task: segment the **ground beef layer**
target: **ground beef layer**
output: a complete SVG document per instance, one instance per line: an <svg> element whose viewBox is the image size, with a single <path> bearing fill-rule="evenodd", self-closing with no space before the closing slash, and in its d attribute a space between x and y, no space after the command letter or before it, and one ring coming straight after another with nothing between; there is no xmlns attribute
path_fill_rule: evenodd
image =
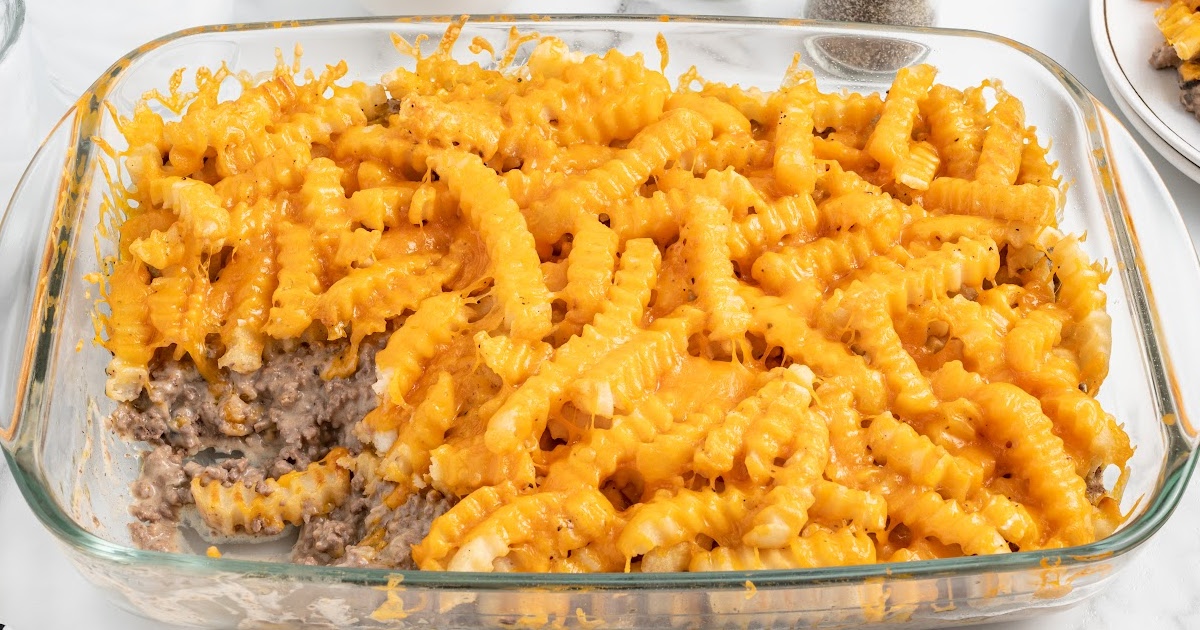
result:
<svg viewBox="0 0 1200 630"><path fill-rule="evenodd" d="M180 549L180 524L200 521L188 518L192 500L190 485L194 478L228 484L241 483L263 493L266 479L303 469L340 444L356 454L362 449L352 427L376 406L374 355L380 344L363 343L357 369L349 378L322 379L321 372L346 348L343 342L319 342L273 348L266 351L262 368L250 374L224 372L220 382L208 383L189 360L160 359L152 373L139 399L119 405L109 419L112 428L125 438L147 443L140 477L132 484L131 532L134 543L142 548L166 552ZM298 563L413 568L410 547L424 537L432 521L453 503L435 491L417 494L396 509L389 509L382 501L386 487L367 495L359 479L353 480L351 498L327 515L310 517L300 528L292 559ZM367 524L386 530L382 549L354 546L366 534ZM247 535L264 534L260 524L251 523Z"/></svg>

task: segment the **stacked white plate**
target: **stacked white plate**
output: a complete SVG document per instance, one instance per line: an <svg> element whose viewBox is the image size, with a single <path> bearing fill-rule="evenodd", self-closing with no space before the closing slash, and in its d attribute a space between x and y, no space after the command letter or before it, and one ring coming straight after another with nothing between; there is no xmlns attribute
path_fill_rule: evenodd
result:
<svg viewBox="0 0 1200 630"><path fill-rule="evenodd" d="M1092 0L1091 26L1093 42L1104 78L1118 105L1137 131L1168 161L1193 180L1200 182L1200 121L1184 108L1180 101L1177 75L1174 70L1155 70L1149 63L1150 54L1165 41L1155 22L1155 12L1163 3L1144 0Z"/></svg>

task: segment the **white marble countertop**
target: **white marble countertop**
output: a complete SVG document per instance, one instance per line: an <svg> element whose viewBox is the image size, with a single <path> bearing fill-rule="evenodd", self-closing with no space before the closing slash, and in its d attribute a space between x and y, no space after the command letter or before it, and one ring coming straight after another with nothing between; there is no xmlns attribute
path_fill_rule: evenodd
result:
<svg viewBox="0 0 1200 630"><path fill-rule="evenodd" d="M241 21L357 15L363 12L359 4L301 0L184 0L169 3L149 0L26 0L31 5L22 39L0 66L0 204L6 201L33 149L75 97L118 56L138 43L183 27L217 21ZM161 626L118 610L89 585L66 560L55 541L34 518L0 458L0 627L12 630L75 628L139 630ZM1031 620L992 626L1009 630L1041 629L1200 628L1200 537L1194 533L1200 518L1200 484L1192 483L1175 515L1103 593L1072 609ZM1114 100L1103 82L1090 39L1087 0L942 0L938 25L983 30L1010 37L1047 53L1074 74L1098 98L1116 112ZM801 2L692 0L685 2L630 2L626 0L592 0L572 3L571 12L664 12L683 13L738 13L763 16L796 16ZM1200 242L1200 186L1182 175L1139 139L1176 200L1194 241ZM562 11L565 4L547 0L444 0L434 3L411 0L375 0L398 7L397 13L420 11L411 7L430 6L440 12L458 11L472 2L516 13ZM128 4L129 9L116 20L115 13Z"/></svg>

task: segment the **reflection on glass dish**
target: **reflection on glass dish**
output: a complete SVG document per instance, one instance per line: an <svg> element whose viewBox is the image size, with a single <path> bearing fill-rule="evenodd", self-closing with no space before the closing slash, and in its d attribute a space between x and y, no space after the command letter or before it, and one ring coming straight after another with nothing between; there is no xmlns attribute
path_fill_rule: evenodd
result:
<svg viewBox="0 0 1200 630"><path fill-rule="evenodd" d="M837 35L813 38L807 42L810 58L831 73L843 76L870 74L892 75L899 69L922 61L928 55L929 47L907 40L867 35Z"/></svg>
<svg viewBox="0 0 1200 630"><path fill-rule="evenodd" d="M911 41L864 34L817 37L809 40L808 53L831 72L842 76L868 74L892 74L902 67L922 61L929 51L925 46ZM929 0L810 0L804 12L805 17L810 19L888 25L928 27L936 23L936 2Z"/></svg>

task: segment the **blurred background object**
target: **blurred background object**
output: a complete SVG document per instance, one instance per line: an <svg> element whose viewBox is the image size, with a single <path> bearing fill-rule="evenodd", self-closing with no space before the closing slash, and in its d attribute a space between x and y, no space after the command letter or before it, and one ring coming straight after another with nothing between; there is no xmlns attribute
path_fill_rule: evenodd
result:
<svg viewBox="0 0 1200 630"><path fill-rule="evenodd" d="M374 15L423 14L429 13L450 14L462 13L477 14L487 14L504 12L507 6L513 3L508 0L440 0L436 3L428 2L414 2L410 0L358 0L358 4L367 12Z"/></svg>
<svg viewBox="0 0 1200 630"><path fill-rule="evenodd" d="M18 0L9 0L0 5L0 62L4 58L8 51L16 41L22 29L24 14L24 3Z"/></svg>
<svg viewBox="0 0 1200 630"><path fill-rule="evenodd" d="M31 57L28 45L28 37L23 37L25 9L24 0L0 0L0 139L0 201L0 211L7 207L9 198L19 176L43 133L43 129L32 123L36 115L36 104L34 94L34 83L30 73Z"/></svg>

